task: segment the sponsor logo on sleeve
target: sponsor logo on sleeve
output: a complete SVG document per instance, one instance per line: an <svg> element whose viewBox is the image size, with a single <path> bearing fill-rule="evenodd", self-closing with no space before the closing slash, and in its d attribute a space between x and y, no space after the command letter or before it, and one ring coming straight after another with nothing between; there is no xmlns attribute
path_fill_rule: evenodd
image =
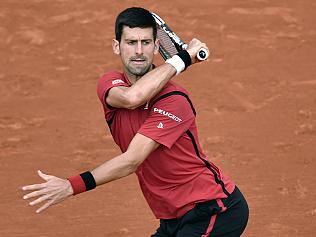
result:
<svg viewBox="0 0 316 237"><path fill-rule="evenodd" d="M163 123L160 122L157 126L157 128L158 128L162 129L164 127Z"/></svg>
<svg viewBox="0 0 316 237"><path fill-rule="evenodd" d="M112 85L115 85L119 83L124 83L121 79L117 79L112 81Z"/></svg>
<svg viewBox="0 0 316 237"><path fill-rule="evenodd" d="M162 109L159 109L155 107L153 110L155 113L158 113L167 117L177 122L181 122L182 120L182 119L173 114Z"/></svg>

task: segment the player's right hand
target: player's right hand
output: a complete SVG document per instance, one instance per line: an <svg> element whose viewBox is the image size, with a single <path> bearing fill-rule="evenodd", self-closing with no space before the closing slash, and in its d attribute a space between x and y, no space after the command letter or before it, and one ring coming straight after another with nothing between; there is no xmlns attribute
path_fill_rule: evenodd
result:
<svg viewBox="0 0 316 237"><path fill-rule="evenodd" d="M28 204L32 206L46 201L47 202L38 209L37 208L36 214L46 209L50 206L54 204L58 203L64 200L68 197L73 195L73 190L71 185L68 180L59 178L54 176L45 174L40 171L37 172L39 176L47 182L39 184L28 185L23 187L22 190L27 191L33 191L25 195L24 195L23 199L27 199L36 197L37 199Z"/></svg>
<svg viewBox="0 0 316 237"><path fill-rule="evenodd" d="M207 55L209 55L209 50L205 43L203 43L199 40L195 38L193 38L190 42L186 50L190 54L191 58L192 64L196 63L201 62L197 57L197 55L202 48L207 51Z"/></svg>

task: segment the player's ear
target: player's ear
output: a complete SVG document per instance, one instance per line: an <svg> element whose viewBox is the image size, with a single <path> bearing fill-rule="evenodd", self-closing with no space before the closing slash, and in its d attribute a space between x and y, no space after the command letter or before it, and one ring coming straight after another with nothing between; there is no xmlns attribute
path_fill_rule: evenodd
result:
<svg viewBox="0 0 316 237"><path fill-rule="evenodd" d="M113 39L112 42L113 53L117 55L121 54L120 53L119 41L118 41L115 39Z"/></svg>
<svg viewBox="0 0 316 237"><path fill-rule="evenodd" d="M155 41L155 45L154 54L157 54L159 51L159 47L160 43L159 39L156 39Z"/></svg>

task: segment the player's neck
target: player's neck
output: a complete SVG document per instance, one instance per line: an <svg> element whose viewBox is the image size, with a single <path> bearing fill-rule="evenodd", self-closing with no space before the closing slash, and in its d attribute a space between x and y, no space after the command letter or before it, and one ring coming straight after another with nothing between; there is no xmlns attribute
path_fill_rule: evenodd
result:
<svg viewBox="0 0 316 237"><path fill-rule="evenodd" d="M124 69L125 74L128 79L129 80L131 84L135 84L142 76L136 75L129 72L128 70ZM154 67L156 66L152 65L149 71L153 70L153 68L156 68Z"/></svg>
<svg viewBox="0 0 316 237"><path fill-rule="evenodd" d="M126 75L131 84L135 84L137 81L138 80L142 77L140 76L135 75L133 74L128 73L130 72L125 71L125 75Z"/></svg>

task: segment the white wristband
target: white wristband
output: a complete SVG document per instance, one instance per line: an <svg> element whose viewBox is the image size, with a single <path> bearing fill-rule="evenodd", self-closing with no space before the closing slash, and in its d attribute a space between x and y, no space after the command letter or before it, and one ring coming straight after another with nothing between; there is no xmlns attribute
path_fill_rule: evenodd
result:
<svg viewBox="0 0 316 237"><path fill-rule="evenodd" d="M185 64L181 58L177 55L174 55L174 56L166 60L165 63L167 63L173 66L176 70L176 75L180 74L185 68Z"/></svg>

